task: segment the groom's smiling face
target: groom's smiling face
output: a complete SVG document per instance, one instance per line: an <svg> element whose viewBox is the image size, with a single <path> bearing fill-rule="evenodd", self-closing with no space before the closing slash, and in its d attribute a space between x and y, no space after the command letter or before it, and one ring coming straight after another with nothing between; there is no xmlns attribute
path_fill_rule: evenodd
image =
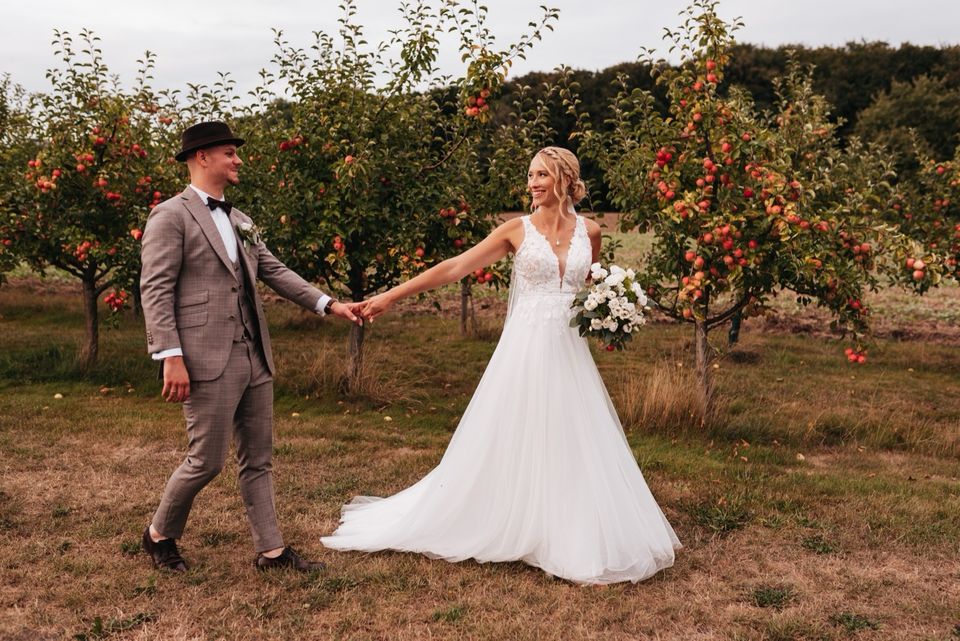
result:
<svg viewBox="0 0 960 641"><path fill-rule="evenodd" d="M243 162L238 154L236 145L228 144L219 145L198 151L197 155L203 154L203 167L209 178L214 182L223 185L239 185L239 169Z"/></svg>

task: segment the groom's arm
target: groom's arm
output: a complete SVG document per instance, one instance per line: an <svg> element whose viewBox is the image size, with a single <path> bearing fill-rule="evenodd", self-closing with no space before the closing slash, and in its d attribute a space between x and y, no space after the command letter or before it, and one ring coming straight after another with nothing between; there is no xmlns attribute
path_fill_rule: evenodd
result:
<svg viewBox="0 0 960 641"><path fill-rule="evenodd" d="M163 385L162 395L170 402L181 402L189 397L189 377L183 359L175 312L175 290L182 263L183 251L183 223L181 217L172 212L157 208L151 213L144 230L141 247L141 302L144 314L149 352L156 359L162 359Z"/></svg>
<svg viewBox="0 0 960 641"><path fill-rule="evenodd" d="M309 283L272 254L262 241L257 244L258 258L258 278L283 297L309 310L324 314L328 303L332 300L330 296L325 294ZM353 306L335 302L331 307L331 313L353 322L361 322L353 312Z"/></svg>
<svg viewBox="0 0 960 641"><path fill-rule="evenodd" d="M148 353L153 354L181 348L175 313L175 291L182 265L184 232L182 218L171 211L157 208L151 214L145 226L141 246L141 277L140 281L141 299L147 333Z"/></svg>

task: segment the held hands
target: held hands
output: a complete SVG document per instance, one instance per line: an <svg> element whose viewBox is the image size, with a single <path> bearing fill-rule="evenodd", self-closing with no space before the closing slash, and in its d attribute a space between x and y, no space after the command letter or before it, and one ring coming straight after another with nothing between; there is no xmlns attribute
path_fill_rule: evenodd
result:
<svg viewBox="0 0 960 641"><path fill-rule="evenodd" d="M388 295L388 293L382 293L363 302L359 311L363 318L372 323L374 319L388 310L393 305L393 300Z"/></svg>
<svg viewBox="0 0 960 641"><path fill-rule="evenodd" d="M190 380L182 356L171 356L163 359L163 384L162 395L167 402L182 402L188 399L190 394Z"/></svg>
<svg viewBox="0 0 960 641"><path fill-rule="evenodd" d="M330 308L330 314L337 316L359 325L363 325L363 320L359 315L365 303L347 303L335 302Z"/></svg>

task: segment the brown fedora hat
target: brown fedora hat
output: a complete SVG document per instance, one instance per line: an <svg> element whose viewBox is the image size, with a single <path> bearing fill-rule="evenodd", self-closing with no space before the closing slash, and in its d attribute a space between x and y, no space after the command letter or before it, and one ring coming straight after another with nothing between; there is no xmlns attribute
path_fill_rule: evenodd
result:
<svg viewBox="0 0 960 641"><path fill-rule="evenodd" d="M226 144L234 144L238 147L244 144L244 139L235 137L227 124L219 121L197 123L183 131L181 138L181 150L176 154L175 159L181 162L185 161L191 153L200 149Z"/></svg>

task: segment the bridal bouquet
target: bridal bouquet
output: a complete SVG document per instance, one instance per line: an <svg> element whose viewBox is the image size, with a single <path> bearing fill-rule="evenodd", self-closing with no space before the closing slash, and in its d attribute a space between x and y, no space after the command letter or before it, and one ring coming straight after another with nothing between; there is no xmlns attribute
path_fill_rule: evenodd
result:
<svg viewBox="0 0 960 641"><path fill-rule="evenodd" d="M591 267L592 283L577 292L571 307L576 311L570 322L570 327L577 327L581 336L587 335L598 338L605 344L608 351L622 350L631 337L633 331L646 322L643 312L649 310L647 298L640 284L634 280L635 274L632 269L624 269L616 265L610 265L608 270L599 263L594 263Z"/></svg>

